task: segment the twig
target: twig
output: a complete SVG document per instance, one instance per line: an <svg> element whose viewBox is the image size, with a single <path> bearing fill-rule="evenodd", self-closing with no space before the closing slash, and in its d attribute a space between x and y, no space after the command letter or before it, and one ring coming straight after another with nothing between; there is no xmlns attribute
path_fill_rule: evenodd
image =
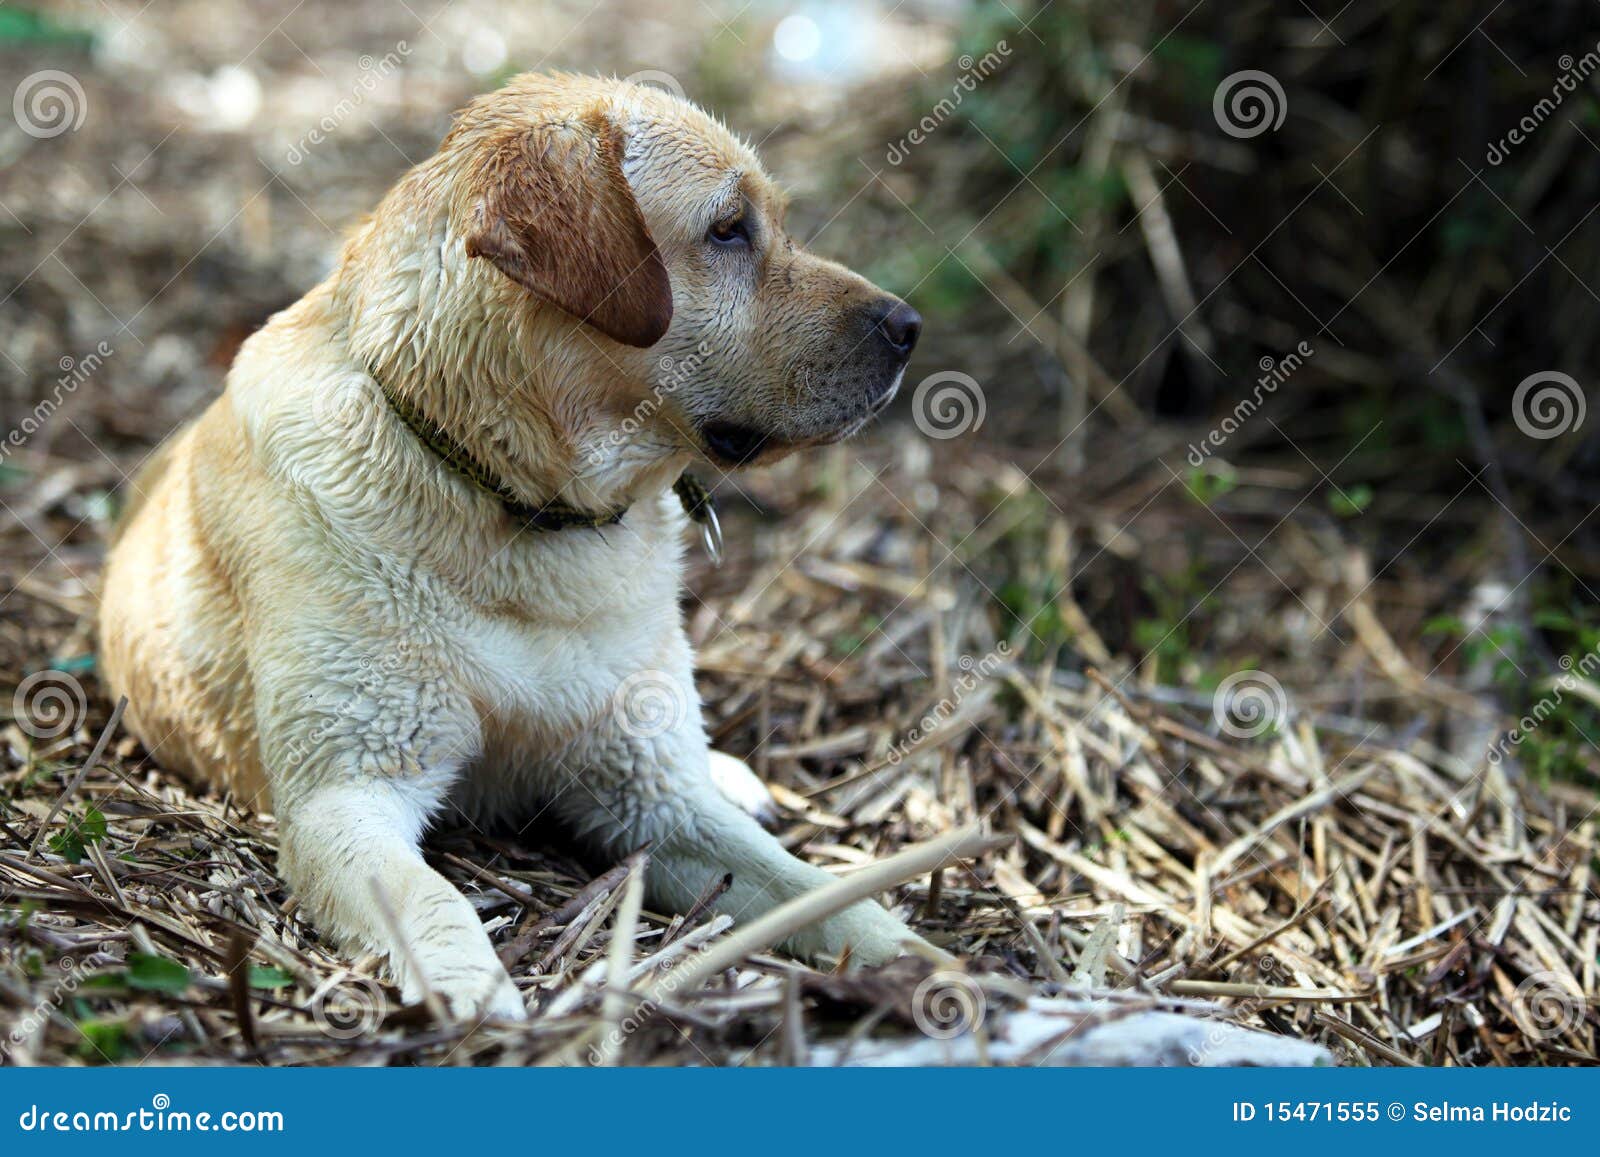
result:
<svg viewBox="0 0 1600 1157"><path fill-rule="evenodd" d="M622 1036L621 1027L628 1005L626 974L633 955L636 929L643 901L645 872L648 864L648 856L641 856L632 867L616 916L607 956L603 1010L602 1034L597 1048L599 1065L608 1067L615 1064L621 1048Z"/></svg>
<svg viewBox="0 0 1600 1157"><path fill-rule="evenodd" d="M984 836L973 826L911 846L890 857L787 902L744 926L671 974L671 988L678 992L689 992L710 977L751 954L773 947L799 930L885 890L964 858L976 856L1012 841L1010 837ZM650 988L650 999L659 1003L666 985L660 979Z"/></svg>

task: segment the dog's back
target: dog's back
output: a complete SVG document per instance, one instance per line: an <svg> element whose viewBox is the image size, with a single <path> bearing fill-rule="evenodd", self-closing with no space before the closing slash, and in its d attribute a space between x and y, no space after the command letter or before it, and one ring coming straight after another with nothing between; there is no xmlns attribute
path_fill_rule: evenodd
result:
<svg viewBox="0 0 1600 1157"><path fill-rule="evenodd" d="M199 418L172 436L138 472L128 487L125 509L113 531L105 572L98 659L101 675L112 694L128 696L127 724L164 766L239 794L243 802L267 805L256 751L254 712L249 710L248 665L236 623L238 610L233 581L206 534L196 503L198 445L214 444L230 422L226 395Z"/></svg>

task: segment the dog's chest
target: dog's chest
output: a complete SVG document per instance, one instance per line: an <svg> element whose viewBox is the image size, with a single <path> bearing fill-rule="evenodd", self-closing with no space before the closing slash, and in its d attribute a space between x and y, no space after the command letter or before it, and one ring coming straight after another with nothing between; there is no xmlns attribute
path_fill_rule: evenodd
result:
<svg viewBox="0 0 1600 1157"><path fill-rule="evenodd" d="M617 688L630 673L648 667L659 650L663 624L639 622L630 629L616 620L579 626L575 624L530 625L504 620L480 622L471 639L469 659L480 691L480 714L492 729L542 745L563 742L601 716Z"/></svg>
<svg viewBox="0 0 1600 1157"><path fill-rule="evenodd" d="M579 530L571 541L536 543L557 549L528 551L525 558L509 560L490 598L473 600L466 608L462 658L485 725L486 747L498 738L519 748L547 749L566 743L579 732L607 716L619 686L634 673L660 667L680 651L678 550L656 551L643 541L628 541L616 530L608 541Z"/></svg>

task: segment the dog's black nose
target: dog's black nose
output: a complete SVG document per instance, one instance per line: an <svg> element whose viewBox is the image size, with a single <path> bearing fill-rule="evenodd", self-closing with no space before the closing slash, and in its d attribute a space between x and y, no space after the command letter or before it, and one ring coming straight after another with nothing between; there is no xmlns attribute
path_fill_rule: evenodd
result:
<svg viewBox="0 0 1600 1157"><path fill-rule="evenodd" d="M922 317L916 310L902 301L892 299L876 321L877 329L892 348L902 357L908 357L914 348L922 330Z"/></svg>

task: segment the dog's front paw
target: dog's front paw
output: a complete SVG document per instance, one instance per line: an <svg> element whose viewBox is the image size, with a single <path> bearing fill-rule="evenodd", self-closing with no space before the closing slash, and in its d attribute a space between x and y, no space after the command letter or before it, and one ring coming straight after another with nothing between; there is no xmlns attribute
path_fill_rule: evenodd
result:
<svg viewBox="0 0 1600 1157"><path fill-rule="evenodd" d="M797 954L821 962L847 960L852 967L883 964L905 953L909 945L922 939L900 920L874 901L862 901L797 934L788 947Z"/></svg>
<svg viewBox="0 0 1600 1157"><path fill-rule="evenodd" d="M777 806L768 787L744 761L718 751L710 751L708 755L708 770L713 783L723 797L764 826L770 828L776 823L779 814Z"/></svg>
<svg viewBox="0 0 1600 1157"><path fill-rule="evenodd" d="M427 989L443 1000L450 1015L456 1019L472 1021L491 1019L518 1021L527 1019L526 1005L508 974L496 961L493 968L455 962L430 968L425 965ZM408 1005L424 1000L424 987L416 976L407 976L402 983L402 998Z"/></svg>

